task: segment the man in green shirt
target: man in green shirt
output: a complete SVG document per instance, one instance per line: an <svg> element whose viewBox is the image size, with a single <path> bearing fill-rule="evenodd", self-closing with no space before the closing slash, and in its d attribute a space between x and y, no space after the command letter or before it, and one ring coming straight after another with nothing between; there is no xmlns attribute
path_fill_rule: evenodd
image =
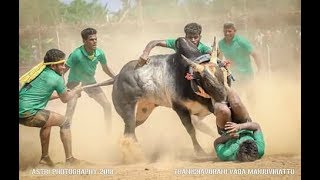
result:
<svg viewBox="0 0 320 180"><path fill-rule="evenodd" d="M228 22L223 25L224 38L218 42L219 56L221 60L225 57L225 60L231 62L228 66L231 70L233 75L236 80L234 83L235 87L240 86L244 88L237 88L239 90L244 89L245 93L250 93L251 96L253 92L246 92L248 91L252 91L251 87L249 87L253 85L251 83L254 77L254 73L252 64L251 60L251 56L257 66L259 72L261 68L261 61L257 53L255 52L253 47L249 41L240 35L236 34L236 28L233 22Z"/></svg>
<svg viewBox="0 0 320 180"><path fill-rule="evenodd" d="M265 144L262 132L259 124L255 122L250 122L242 123L238 124L233 122L227 122L225 126L226 134L222 135L214 141L214 147L218 158L223 161L233 161L237 160L243 162L250 161L254 161L261 158L264 154L265 148Z"/></svg>
<svg viewBox="0 0 320 180"><path fill-rule="evenodd" d="M114 72L108 67L106 58L104 53L102 49L97 48L97 30L92 28L87 28L81 31L82 41L83 39L83 45L75 49L69 56L66 62L66 73L70 68L67 85L68 88L72 89L80 83L87 85L96 83L95 76L96 69L98 63L100 63L104 72L113 79L115 76ZM104 118L107 124L108 132L112 131L111 130L111 105L103 91L101 87L92 87L84 89L87 94L102 106L104 111ZM67 104L66 117L71 120L73 116L77 101L77 96Z"/></svg>
<svg viewBox="0 0 320 180"><path fill-rule="evenodd" d="M220 52L219 56L221 60L223 55L224 56L226 60L230 60L231 62L230 68L235 77L241 81L242 80L251 80L253 77L253 67L251 61L250 56L252 56L259 70L261 69L260 60L257 54L254 50L253 47L249 41L243 37L237 34L236 33L237 29L236 31L235 25L231 22L226 22L223 27L224 37L223 39L219 41L218 45Z"/></svg>
<svg viewBox="0 0 320 180"><path fill-rule="evenodd" d="M211 54L212 49L201 42L200 43L201 37L202 27L200 24L196 23L189 23L184 27L185 37L186 39L191 41L197 48L201 54ZM176 43L176 39L168 39L164 40L154 40L149 42L145 48L142 55L140 57L139 62L139 66L142 66L147 63L149 56L150 53L153 48L157 46L166 47L172 49L177 50L175 45Z"/></svg>
<svg viewBox="0 0 320 180"><path fill-rule="evenodd" d="M54 167L54 164L48 154L51 126L60 126L60 135L65 151L66 163L73 164L79 163L80 161L73 157L71 143L71 132L69 123L64 116L55 112L47 110L45 108L49 100L60 98L60 99L64 104L74 97L79 95L82 89L79 85L72 90L68 92L61 74L65 73L64 72L65 53L57 49L52 49L47 51L45 56L44 61L21 77L20 81L23 85L19 92L19 124L31 127L36 127L40 128L40 136L42 152L42 155L39 163Z"/></svg>

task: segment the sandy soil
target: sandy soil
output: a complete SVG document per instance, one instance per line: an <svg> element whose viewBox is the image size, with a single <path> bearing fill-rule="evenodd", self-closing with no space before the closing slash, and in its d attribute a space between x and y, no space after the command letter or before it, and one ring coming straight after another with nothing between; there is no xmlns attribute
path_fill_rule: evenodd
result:
<svg viewBox="0 0 320 180"><path fill-rule="evenodd" d="M259 122L263 130L266 143L265 156L261 159L251 163L220 162L215 155L213 148L213 139L197 130L197 137L204 150L211 154L210 158L199 159L194 156L191 140L176 114L171 109L160 107L155 109L147 121L135 130L139 141L141 161L130 164L123 163L122 151L121 146L124 123L113 108L112 117L113 127L110 136L106 131L106 126L103 120L103 113L101 107L85 94L79 99L72 126L73 152L76 157L94 163L75 167L64 166L64 154L62 144L60 140L58 127L52 128L49 151L51 158L58 163L56 168L51 169L37 165L41 154L39 135L39 129L19 125L19 164L20 180L43 179L128 179L209 179L215 178L224 179L301 179L301 94L300 67L293 63L285 69L272 73L270 77L258 76L254 87L255 102L251 102L243 96L243 101L247 106L251 115L255 121ZM117 73L127 61L138 58L148 41L154 39L159 39L182 36L182 27L177 27L175 32L153 33L134 36L129 34L112 36L103 32L98 33L99 47L105 50L110 67ZM79 32L71 32L74 36L68 36L71 41L62 47L67 54L81 42ZM53 173L60 169L83 170L97 170L95 174L85 175L73 174L59 174ZM48 103L48 109L64 114L66 105L57 100ZM260 169L274 169L278 170L289 169L285 174L263 174L251 174ZM187 169L203 169L210 169L212 174L180 174ZM214 115L211 115L203 120L216 132ZM211 28L204 29L203 41L210 44L211 36ZM99 82L108 78L102 71L99 65L96 76ZM166 53L174 52L163 48L155 48L151 54ZM102 87L111 103L112 87ZM105 175L98 173L102 171L109 173ZM220 29L214 29L220 33L217 37L221 36Z"/></svg>

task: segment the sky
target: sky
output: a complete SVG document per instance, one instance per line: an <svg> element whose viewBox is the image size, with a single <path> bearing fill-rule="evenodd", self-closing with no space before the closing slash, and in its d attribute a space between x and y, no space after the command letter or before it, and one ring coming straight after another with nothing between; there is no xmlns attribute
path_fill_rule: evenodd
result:
<svg viewBox="0 0 320 180"><path fill-rule="evenodd" d="M122 6L122 2L119 0L98 0L98 2L100 2L104 7L107 2L108 4L107 8L112 12L117 12L121 7ZM67 4L68 4L74 0L59 0L61 1ZM93 0L85 0L89 2Z"/></svg>

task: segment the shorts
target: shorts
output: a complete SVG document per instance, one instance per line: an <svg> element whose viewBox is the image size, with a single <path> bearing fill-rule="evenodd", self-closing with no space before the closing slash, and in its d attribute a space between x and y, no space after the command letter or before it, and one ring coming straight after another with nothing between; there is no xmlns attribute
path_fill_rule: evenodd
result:
<svg viewBox="0 0 320 180"><path fill-rule="evenodd" d="M35 115L23 118L19 118L19 124L20 124L31 127L38 127L40 128L44 126L49 118L50 114L50 111L46 110L39 110Z"/></svg>
<svg viewBox="0 0 320 180"><path fill-rule="evenodd" d="M92 97L92 95L96 94L103 93L103 91L101 87L99 86L95 87L85 88L84 91L89 95L87 96ZM78 85L79 85L80 82L69 82L66 84L67 88L72 89Z"/></svg>
<svg viewBox="0 0 320 180"><path fill-rule="evenodd" d="M218 134L221 135L226 135L227 133L226 134L227 131L223 128L221 128L217 125Z"/></svg>

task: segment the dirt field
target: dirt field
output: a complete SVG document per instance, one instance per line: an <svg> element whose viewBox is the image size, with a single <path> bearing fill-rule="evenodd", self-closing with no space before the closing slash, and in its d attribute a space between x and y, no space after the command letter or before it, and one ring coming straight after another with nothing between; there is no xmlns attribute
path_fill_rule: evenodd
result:
<svg viewBox="0 0 320 180"><path fill-rule="evenodd" d="M124 128L123 122L113 108L112 120L113 124L111 136L107 134L101 107L84 93L78 102L72 125L73 153L77 158L85 160L94 164L69 167L63 165L64 159L64 153L62 144L60 140L58 127L52 128L49 151L51 158L58 163L57 168L49 169L37 165L41 154L39 134L39 129L22 126L19 127L19 162L21 180L42 179L50 180L77 179L161 179L210 179L214 178L225 179L301 179L301 132L300 89L301 85L299 65L294 62L287 65L287 70L276 71L269 77L257 77L254 89L256 95L255 104L243 97L243 101L247 106L251 115L255 121L259 122L263 130L266 143L265 156L260 160L248 163L220 162L215 155L213 148L213 139L197 130L197 136L202 147L213 156L205 159L197 159L194 155L190 137L177 116L171 109L160 107L155 109L147 121L136 129L137 136L142 154L142 161L129 164L123 163L120 144ZM145 33L136 36L132 34L120 35L107 34L98 30L98 46L105 50L108 63L118 73L123 65L130 60L138 58L147 43L153 39L162 39L183 36L183 27L175 27L176 31L159 33ZM69 32L74 35L66 37L68 43L64 44L61 48L68 54L73 49L81 44L80 31ZM204 25L202 41L210 45L213 34L217 32L218 38L222 36L221 29L213 29ZM64 114L66 105L57 100L48 103L48 109ZM67 169L71 171L82 170L96 170L96 173L87 175L71 174L55 174L60 169ZM216 130L214 116L210 115L204 120L212 129ZM96 77L99 82L108 78L102 71L99 65ZM173 51L158 47L153 50L151 54L168 53L173 53ZM111 97L112 87L102 87L111 103ZM202 169L202 174L185 174L188 170L195 173ZM98 174L107 171L106 175ZM186 20L187 24L192 20Z"/></svg>

